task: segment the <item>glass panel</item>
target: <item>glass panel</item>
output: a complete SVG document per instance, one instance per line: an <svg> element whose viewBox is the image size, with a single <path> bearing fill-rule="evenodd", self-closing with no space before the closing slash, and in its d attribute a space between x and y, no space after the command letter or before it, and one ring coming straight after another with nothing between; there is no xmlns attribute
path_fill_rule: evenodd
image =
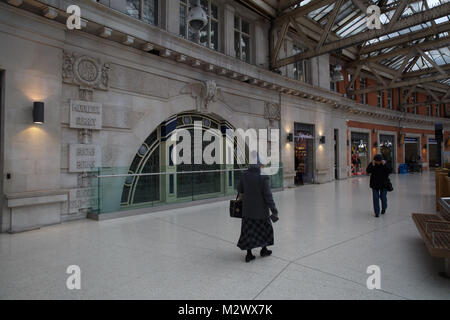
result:
<svg viewBox="0 0 450 320"><path fill-rule="evenodd" d="M249 23L243 20L242 21L242 32L247 33L245 34L250 34L250 30Z"/></svg>
<svg viewBox="0 0 450 320"><path fill-rule="evenodd" d="M208 44L208 38L209 22L200 32L200 44L204 46L207 46Z"/></svg>
<svg viewBox="0 0 450 320"><path fill-rule="evenodd" d="M211 15L214 19L218 19L218 7L216 5L212 4L211 5Z"/></svg>
<svg viewBox="0 0 450 320"><path fill-rule="evenodd" d="M143 0L143 14L142 19L143 21L153 25L158 25L158 0Z"/></svg>
<svg viewBox="0 0 450 320"><path fill-rule="evenodd" d="M211 22L211 42L210 47L211 49L218 50L218 45L219 39L218 34L219 36L218 22L212 21Z"/></svg>
<svg viewBox="0 0 450 320"><path fill-rule="evenodd" d="M140 7L140 0L127 0L125 1L110 1L110 5L109 5L111 8L119 11L129 15L135 18L139 19Z"/></svg>
<svg viewBox="0 0 450 320"><path fill-rule="evenodd" d="M237 58L240 58L240 36L239 32L235 32L234 35L234 42L235 54Z"/></svg>
<svg viewBox="0 0 450 320"><path fill-rule="evenodd" d="M241 44L242 46L242 60L247 61L245 62L250 62L250 38L243 35Z"/></svg>
<svg viewBox="0 0 450 320"><path fill-rule="evenodd" d="M186 15L187 7L183 5L181 5L180 8L180 36L185 37L186 37Z"/></svg>
<svg viewBox="0 0 450 320"><path fill-rule="evenodd" d="M238 30L240 30L240 26L239 19L240 21L239 17L236 17L235 15L234 20L234 28Z"/></svg>

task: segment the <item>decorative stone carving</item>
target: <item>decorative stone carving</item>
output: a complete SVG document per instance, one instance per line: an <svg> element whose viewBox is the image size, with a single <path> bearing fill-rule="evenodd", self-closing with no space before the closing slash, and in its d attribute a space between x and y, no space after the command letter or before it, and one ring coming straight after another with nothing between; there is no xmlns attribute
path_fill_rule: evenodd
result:
<svg viewBox="0 0 450 320"><path fill-rule="evenodd" d="M90 88L105 90L109 90L109 75L110 65L106 63L102 63L100 60L84 55L79 55L75 53L71 53L64 51L63 56L63 68L62 73L63 81L67 83L74 84Z"/></svg>
<svg viewBox="0 0 450 320"><path fill-rule="evenodd" d="M78 132L78 139L79 143L84 144L88 144L92 143L92 130L90 129L79 129Z"/></svg>
<svg viewBox="0 0 450 320"><path fill-rule="evenodd" d="M196 100L196 107L197 111L202 112L210 112L208 109L208 105L212 102L217 101L221 92L221 89L217 87L215 80L208 80L203 82L198 82L189 84L182 89L182 93L190 93L192 97Z"/></svg>
<svg viewBox="0 0 450 320"><path fill-rule="evenodd" d="M279 121L281 118L281 111L280 104L275 103L271 102L267 102L265 103L264 118L271 120L275 120Z"/></svg>

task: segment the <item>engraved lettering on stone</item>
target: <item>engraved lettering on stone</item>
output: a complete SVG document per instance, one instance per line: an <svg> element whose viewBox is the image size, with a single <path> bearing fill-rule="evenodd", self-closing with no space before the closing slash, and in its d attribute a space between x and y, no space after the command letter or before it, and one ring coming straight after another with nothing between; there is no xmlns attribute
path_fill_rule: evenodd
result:
<svg viewBox="0 0 450 320"><path fill-rule="evenodd" d="M100 147L97 145L73 144L69 146L69 172L76 172L91 171L101 166L101 162Z"/></svg>
<svg viewBox="0 0 450 320"><path fill-rule="evenodd" d="M100 130L102 125L102 105L98 103L84 101L72 100L70 102L70 128L91 129Z"/></svg>
<svg viewBox="0 0 450 320"><path fill-rule="evenodd" d="M76 189L71 189L69 192L69 212L72 213L78 212L79 209L85 209L89 208L96 209L98 208L98 188L78 188Z"/></svg>

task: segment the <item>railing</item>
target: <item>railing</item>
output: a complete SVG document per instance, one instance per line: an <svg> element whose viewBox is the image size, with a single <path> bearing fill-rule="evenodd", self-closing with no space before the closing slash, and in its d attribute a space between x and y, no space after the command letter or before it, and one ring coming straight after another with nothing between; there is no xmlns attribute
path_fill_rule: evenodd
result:
<svg viewBox="0 0 450 320"><path fill-rule="evenodd" d="M176 167L169 167L157 172L151 172L151 169L144 173L128 173L128 168L100 168L94 174L90 176L88 185L80 195L80 203L92 213L99 214L104 214L121 211L172 204L236 195L236 190L243 172L247 170L246 166L234 167L230 165L180 165ZM282 166L275 168L268 168L272 174L268 175L272 189L282 188L283 173Z"/></svg>

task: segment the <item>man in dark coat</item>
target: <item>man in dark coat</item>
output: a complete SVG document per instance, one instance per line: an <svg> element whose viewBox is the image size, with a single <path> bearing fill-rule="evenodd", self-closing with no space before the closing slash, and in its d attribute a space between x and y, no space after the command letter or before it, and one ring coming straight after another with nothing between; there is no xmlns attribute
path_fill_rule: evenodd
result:
<svg viewBox="0 0 450 320"><path fill-rule="evenodd" d="M368 166L366 170L369 175L370 173L370 189L372 187L374 212L376 217L379 217L380 211L380 200L381 198L382 207L381 214L385 214L387 207L387 188L389 181L389 175L392 171L392 169L388 163L384 160L381 154L376 154L372 162Z"/></svg>
<svg viewBox="0 0 450 320"><path fill-rule="evenodd" d="M242 250L247 250L246 263L256 258L252 253L252 248L262 247L260 253L262 257L268 256L273 252L266 247L274 244L273 228L270 220L278 221L278 213L272 194L270 187L270 181L269 177L265 175L261 175L261 164L258 160L258 164L250 166L248 170L243 173L237 188L241 198L243 207L242 212L243 216L242 221L240 238L237 245ZM271 210L272 216L270 214Z"/></svg>

